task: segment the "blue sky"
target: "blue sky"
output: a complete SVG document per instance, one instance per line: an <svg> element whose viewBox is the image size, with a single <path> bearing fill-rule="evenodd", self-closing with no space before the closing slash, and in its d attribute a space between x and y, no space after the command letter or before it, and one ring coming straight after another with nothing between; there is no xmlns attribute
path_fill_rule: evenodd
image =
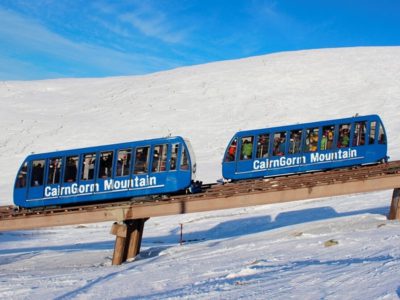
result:
<svg viewBox="0 0 400 300"><path fill-rule="evenodd" d="M129 0L124 1L88 0L0 0L0 80L24 80L75 77L97 77L144 74L186 66L285 51L321 48L363 46L385 46L400 45L400 0L284 0L280 1L244 0Z"/></svg>

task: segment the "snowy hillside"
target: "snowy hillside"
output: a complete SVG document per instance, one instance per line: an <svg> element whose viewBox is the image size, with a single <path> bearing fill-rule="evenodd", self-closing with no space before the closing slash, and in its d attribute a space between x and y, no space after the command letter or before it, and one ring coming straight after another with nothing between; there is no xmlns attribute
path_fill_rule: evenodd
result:
<svg viewBox="0 0 400 300"><path fill-rule="evenodd" d="M111 223L0 234L0 297L20 299L36 298L81 299L147 297L151 299L168 298L230 298L283 299L302 296L307 299L396 299L400 293L400 245L399 222L385 221L390 203L391 191L376 193L216 212L151 219L146 223L142 252L137 262L110 268L114 237L109 234ZM197 156L199 179L210 183L221 177L220 166L223 151L232 135L239 130L375 113L380 115L386 127L389 143L389 155L393 161L400 158L400 47L352 48L289 52L177 69L145 76L96 79L78 79L19 82L0 82L0 123L2 130L0 138L0 205L11 204L13 179L19 166L26 154L171 135L180 135L190 138ZM178 244L178 223L184 223L185 239L192 241L182 246ZM336 240L338 244L324 246L328 240Z"/></svg>

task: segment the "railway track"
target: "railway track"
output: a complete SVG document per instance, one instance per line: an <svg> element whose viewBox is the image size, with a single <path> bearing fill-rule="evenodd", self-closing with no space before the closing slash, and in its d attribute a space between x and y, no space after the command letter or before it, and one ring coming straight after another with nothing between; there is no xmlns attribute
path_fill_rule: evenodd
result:
<svg viewBox="0 0 400 300"><path fill-rule="evenodd" d="M400 173L400 160L388 163L354 168L338 169L322 172L299 174L234 182L222 184L207 184L203 185L200 193L164 197L157 199L145 199L137 198L129 200L100 203L86 205L56 208L47 208L39 210L31 210L9 206L0 206L0 221L15 219L22 219L37 216L54 216L79 212L92 212L107 209L129 207L134 209L137 206L147 206L161 203L172 203L177 201L182 202L198 201L202 199L207 200L218 198L227 198L242 195L307 188L311 189L314 187L356 181L361 181L373 178L386 177L391 175L398 176Z"/></svg>

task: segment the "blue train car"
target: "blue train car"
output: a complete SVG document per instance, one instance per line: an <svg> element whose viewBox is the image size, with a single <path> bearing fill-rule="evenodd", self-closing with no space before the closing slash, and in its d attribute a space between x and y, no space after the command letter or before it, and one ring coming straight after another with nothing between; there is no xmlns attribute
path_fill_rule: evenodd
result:
<svg viewBox="0 0 400 300"><path fill-rule="evenodd" d="M379 116L375 115L367 115L348 118L301 124L237 132L228 144L222 163L222 172L225 179L235 180L264 177L303 172L322 170L387 161L387 140L384 126Z"/></svg>
<svg viewBox="0 0 400 300"><path fill-rule="evenodd" d="M16 178L14 189L14 203L18 206L27 208L38 207L67 205L95 201L105 201L115 199L124 199L133 197L172 193L183 191L191 186L196 172L196 164L194 155L189 141L179 137L170 137L131 142L78 149L31 155L27 157L21 166Z"/></svg>

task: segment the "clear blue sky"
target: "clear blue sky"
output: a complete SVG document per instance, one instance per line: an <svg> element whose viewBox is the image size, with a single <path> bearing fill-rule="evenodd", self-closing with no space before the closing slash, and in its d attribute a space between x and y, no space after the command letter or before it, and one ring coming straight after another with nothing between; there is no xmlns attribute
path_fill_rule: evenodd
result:
<svg viewBox="0 0 400 300"><path fill-rule="evenodd" d="M400 45L400 0L279 0L274 1L250 0L127 0L123 1L89 0L0 0L0 80L21 80L75 77L96 77L145 74L178 67L284 51L332 47Z"/></svg>

